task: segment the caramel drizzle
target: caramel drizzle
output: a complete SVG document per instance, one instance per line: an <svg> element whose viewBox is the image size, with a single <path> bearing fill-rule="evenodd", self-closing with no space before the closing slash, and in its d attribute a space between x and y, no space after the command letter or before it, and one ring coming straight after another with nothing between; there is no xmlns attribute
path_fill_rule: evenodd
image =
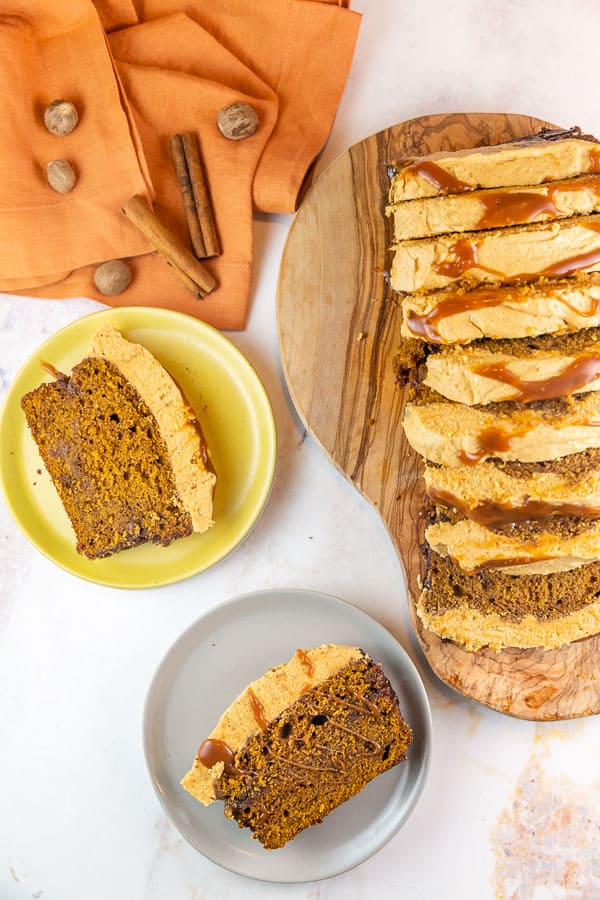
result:
<svg viewBox="0 0 600 900"><path fill-rule="evenodd" d="M296 656L298 657L299 661L307 673L308 677L312 677L314 673L314 665L312 661L304 649L296 649Z"/></svg>
<svg viewBox="0 0 600 900"><path fill-rule="evenodd" d="M484 211L478 223L478 228L491 228L509 226L531 221L546 212L549 217L561 215L554 201L554 193L548 190L544 193L519 192L509 193L495 191L482 195L479 199Z"/></svg>
<svg viewBox="0 0 600 900"><path fill-rule="evenodd" d="M471 575L475 575L487 569L494 569L505 568L513 566L522 566L530 564L534 564L554 559L552 556L538 555L509 558L496 558L487 560L476 566L470 569L465 569L466 574ZM454 560L457 565L461 565L455 560Z"/></svg>
<svg viewBox="0 0 600 900"><path fill-rule="evenodd" d="M482 268L478 259L478 242L463 238L452 244L449 248L449 255L446 259L432 267L434 272L439 275L450 278L458 279L466 272L475 267ZM491 272L493 270L485 270Z"/></svg>
<svg viewBox="0 0 600 900"><path fill-rule="evenodd" d="M268 721L265 714L264 707L251 688L247 688L247 692L251 708L256 722L261 730L267 729Z"/></svg>
<svg viewBox="0 0 600 900"><path fill-rule="evenodd" d="M432 160L417 160L405 167L404 172L408 174L413 174L421 177L436 188L438 195L442 195L468 192L474 190L474 186L462 181ZM595 146L590 149L589 160L589 172L593 174L600 173L600 147ZM390 174L395 175L395 170Z"/></svg>
<svg viewBox="0 0 600 900"><path fill-rule="evenodd" d="M468 192L473 190L473 186L462 181L452 174L444 169L436 163L430 160L418 160L405 168L405 173L414 174L421 177L436 188L438 195L443 195Z"/></svg>
<svg viewBox="0 0 600 900"><path fill-rule="evenodd" d="M347 769L343 762L345 758L343 752L339 749L330 747L324 744L315 744L314 746L325 752L331 754L332 757L336 755L342 760L339 763L339 771L346 773ZM373 755L372 750L368 750L362 753L354 752L352 756L353 759L366 759Z"/></svg>
<svg viewBox="0 0 600 900"><path fill-rule="evenodd" d="M375 747L376 751L384 749L379 743L355 730L341 724L330 718L329 720L331 725L352 735Z"/></svg>
<svg viewBox="0 0 600 900"><path fill-rule="evenodd" d="M346 770L343 765L317 766L313 764L308 765L286 757L276 753L269 747L269 754L273 757L293 767L310 772L328 771L337 774L346 774ZM343 725L332 718L328 717L330 725L356 737L374 748L373 752L379 752L383 750L383 746L376 741L347 726ZM322 744L315 743L315 747L325 750L325 752L330 754L332 763L333 763L334 750ZM359 754L363 758L371 754Z"/></svg>
<svg viewBox="0 0 600 900"><path fill-rule="evenodd" d="M506 298L512 295L504 289L489 289L473 291L469 293L457 293L444 298L426 314L409 313L407 317L407 325L412 333L432 343L442 343L442 338L436 326L440 321L453 315L483 308L502 305ZM596 306L600 307L600 300Z"/></svg>
<svg viewBox="0 0 600 900"><path fill-rule="evenodd" d="M446 259L431 268L438 275L454 279L459 279L468 271L475 268L504 279L504 273L483 265L478 258L479 242L466 238L462 238L449 246L449 254ZM589 251L571 256L552 264L539 272L522 273L509 277L514 282L522 281L526 282L534 280L540 276L553 277L570 276L581 270L587 270L600 262L600 246ZM585 227L593 231L600 232L600 226L596 223L588 223Z"/></svg>
<svg viewBox="0 0 600 900"><path fill-rule="evenodd" d="M501 362L482 364L474 368L475 373L514 387L518 391L511 399L525 402L529 402L571 394L576 392L594 380L600 371L600 355L587 355L573 360L561 373L543 380L524 380L510 370L506 362Z"/></svg>
<svg viewBox="0 0 600 900"><path fill-rule="evenodd" d="M579 177L575 183L549 184L538 192L526 191L485 191L478 198L484 211L477 225L478 228L493 228L510 226L530 222L546 213L548 218L565 216L557 206L557 200L560 196L578 190L588 190L600 199L600 181L592 175L591 177Z"/></svg>
<svg viewBox="0 0 600 900"><path fill-rule="evenodd" d="M588 506L572 503L554 503L547 501L527 499L520 507L489 500L480 501L476 506L472 507L451 492L438 489L430 485L427 490L428 496L435 502L441 505L452 508L473 521L483 526L490 526L510 524L517 522L550 518L554 516L576 516L586 518L600 518L600 507Z"/></svg>
<svg viewBox="0 0 600 900"><path fill-rule="evenodd" d="M462 448L457 455L461 462L466 465L474 465L486 456L509 451L514 437L519 436L515 433L510 433L496 426L491 426L482 430L477 437L477 441L479 445L479 449L475 451L468 451Z"/></svg>
<svg viewBox="0 0 600 900"><path fill-rule="evenodd" d="M54 378L58 380L64 380L68 377L59 370L52 364L46 361L42 360L40 362L41 367L47 372Z"/></svg>
<svg viewBox="0 0 600 900"><path fill-rule="evenodd" d="M339 771L346 771L346 768L344 764L345 757L344 756L343 751L338 748L334 748L324 744L319 743L315 743L315 747L323 751L327 754L331 755L332 758L337 755L339 760L338 767Z"/></svg>
<svg viewBox="0 0 600 900"><path fill-rule="evenodd" d="M235 754L229 746L223 741L218 739L208 738L201 742L197 754L197 760L205 767L209 769L221 761L224 765L224 772L228 774L243 774L234 765Z"/></svg>
<svg viewBox="0 0 600 900"><path fill-rule="evenodd" d="M197 753L197 759L204 767L211 769L218 761L224 764L224 773L232 775L245 775L257 773L241 770L234 765L235 754L225 742L218 739L208 738L201 743ZM277 754L269 747L268 751L271 756L293 767L311 772L327 771L337 774L346 773L344 766L322 766L308 765ZM263 730L268 726L263 707L252 689L248 687L247 691L252 711L259 727ZM383 750L382 745L357 731L337 722L332 717L326 716L330 724L358 738L373 747L375 752ZM355 704L342 698L338 698L339 702L356 709L365 714L381 714L376 705L365 699L363 705ZM315 746L324 750L333 757L335 752L342 753L317 742ZM369 754L359 754L364 756ZM305 651L296 651L300 653Z"/></svg>
<svg viewBox="0 0 600 900"><path fill-rule="evenodd" d="M357 709L360 713L378 716L382 715L376 704L370 701L365 698L359 697L353 692L346 689L346 690L357 702L353 703L345 698L338 697L338 701L349 708Z"/></svg>
<svg viewBox="0 0 600 900"><path fill-rule="evenodd" d="M572 256L556 263L548 267L538 274L543 276L552 277L570 276L581 270L588 269L600 262L600 246L585 253ZM519 276L524 279L531 279L537 276L532 274ZM595 227L590 230L598 230Z"/></svg>
<svg viewBox="0 0 600 900"><path fill-rule="evenodd" d="M409 313L406 322L408 328L415 336L423 338L431 343L442 343L443 339L437 327L439 322L453 315L489 307L502 306L507 299L513 302L525 302L530 298L526 296L520 297L509 289L503 288L474 290L470 292L453 294L443 299L426 314ZM590 305L588 311L580 310L563 300L561 302L575 314L585 318L596 316L600 310L600 300L588 297Z"/></svg>
<svg viewBox="0 0 600 900"><path fill-rule="evenodd" d="M290 766L310 772L323 772L327 771L337 774L345 770L331 766L318 766L311 764L310 765L296 761L275 753L269 747L269 755L278 760L281 761Z"/></svg>

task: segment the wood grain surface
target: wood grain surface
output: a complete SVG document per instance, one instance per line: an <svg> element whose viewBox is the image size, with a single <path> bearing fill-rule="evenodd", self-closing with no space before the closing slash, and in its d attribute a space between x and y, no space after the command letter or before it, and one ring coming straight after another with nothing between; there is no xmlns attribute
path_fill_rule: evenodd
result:
<svg viewBox="0 0 600 900"><path fill-rule="evenodd" d="M390 265L391 224L384 215L389 183L386 166L396 158L494 143L529 134L550 123L524 116L492 114L450 114L413 119L377 133L350 148L324 171L306 196L292 224L282 259L278 292L278 327L284 372L292 400L307 428L337 466L379 511L400 556L406 579L413 624L428 662L440 679L462 694L509 715L532 720L551 720L600 713L600 635L551 651L506 649L495 654L485 649L472 653L423 629L415 614L419 560L418 546L422 538L420 512L423 490L420 459L407 443L401 426L405 397L393 382L392 361L398 342L400 314L386 276Z"/></svg>

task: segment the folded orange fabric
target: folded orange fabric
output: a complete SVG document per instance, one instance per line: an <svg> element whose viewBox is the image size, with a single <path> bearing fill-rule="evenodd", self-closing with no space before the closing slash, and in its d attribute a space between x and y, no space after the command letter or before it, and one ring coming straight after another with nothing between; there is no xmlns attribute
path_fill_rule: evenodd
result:
<svg viewBox="0 0 600 900"><path fill-rule="evenodd" d="M352 59L361 16L335 0L100 0L5 0L0 17L0 89L5 103L5 122L0 134L0 288L2 292L54 298L84 296L109 304L162 306L187 312L225 330L245 327L249 302L252 253L252 211L293 212L329 133ZM218 287L203 300L197 300L121 212L123 204L136 193L147 197L161 221L189 245L181 197L170 153L170 136L180 132L195 132L200 143L223 254L205 263L217 279ZM240 100L252 104L259 117L257 133L241 141L226 140L215 125L219 109ZM134 273L131 286L113 298L103 297L93 286L93 273L100 262L116 258L127 259ZM79 110L80 123L69 135L57 137L45 131L43 109L56 98L71 100ZM77 173L77 184L70 194L56 194L46 183L46 163L55 158L68 159Z"/></svg>

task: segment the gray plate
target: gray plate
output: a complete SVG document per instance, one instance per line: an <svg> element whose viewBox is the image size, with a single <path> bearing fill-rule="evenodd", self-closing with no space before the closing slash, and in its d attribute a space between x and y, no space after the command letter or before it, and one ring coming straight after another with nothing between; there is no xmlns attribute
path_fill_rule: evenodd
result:
<svg viewBox="0 0 600 900"><path fill-rule="evenodd" d="M385 845L407 819L423 787L429 763L431 739L431 713L423 684L410 658L389 632L360 609L332 596L304 590L283 589L259 591L241 596L215 607L188 629L171 648L157 670L146 700L143 729L146 760L158 798L179 832L203 855L225 868L248 877L275 882L306 882L336 875L363 862ZM309 828L282 849L267 852L250 833L224 817L222 804L218 802L205 809L178 784L193 762L198 743L211 732L224 709L251 682L273 666L288 660L298 649L332 642L360 646L382 665L399 698L401 712L413 729L414 739L404 762L370 782L361 792L328 815L321 825Z"/></svg>

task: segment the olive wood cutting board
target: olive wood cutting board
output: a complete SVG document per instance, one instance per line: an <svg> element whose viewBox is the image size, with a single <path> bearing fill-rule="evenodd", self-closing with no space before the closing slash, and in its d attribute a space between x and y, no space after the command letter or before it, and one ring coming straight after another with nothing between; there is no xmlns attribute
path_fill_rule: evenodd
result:
<svg viewBox="0 0 600 900"><path fill-rule="evenodd" d="M384 130L354 145L323 172L306 196L292 224L283 255L278 290L278 326L283 368L291 397L308 430L342 472L380 512L400 557L407 583L412 622L429 665L441 680L462 694L509 715L532 720L553 720L600 713L600 635L552 651L508 649L495 653L485 649L473 653L424 629L414 611L418 595L419 547L422 536L420 513L423 493L419 456L407 445L401 425L406 394L395 385L391 363L398 344L400 314L386 276L390 263L391 224L384 215L389 183L386 166L396 158L495 143L535 132L548 123L521 115L489 114L451 114L420 117Z"/></svg>

